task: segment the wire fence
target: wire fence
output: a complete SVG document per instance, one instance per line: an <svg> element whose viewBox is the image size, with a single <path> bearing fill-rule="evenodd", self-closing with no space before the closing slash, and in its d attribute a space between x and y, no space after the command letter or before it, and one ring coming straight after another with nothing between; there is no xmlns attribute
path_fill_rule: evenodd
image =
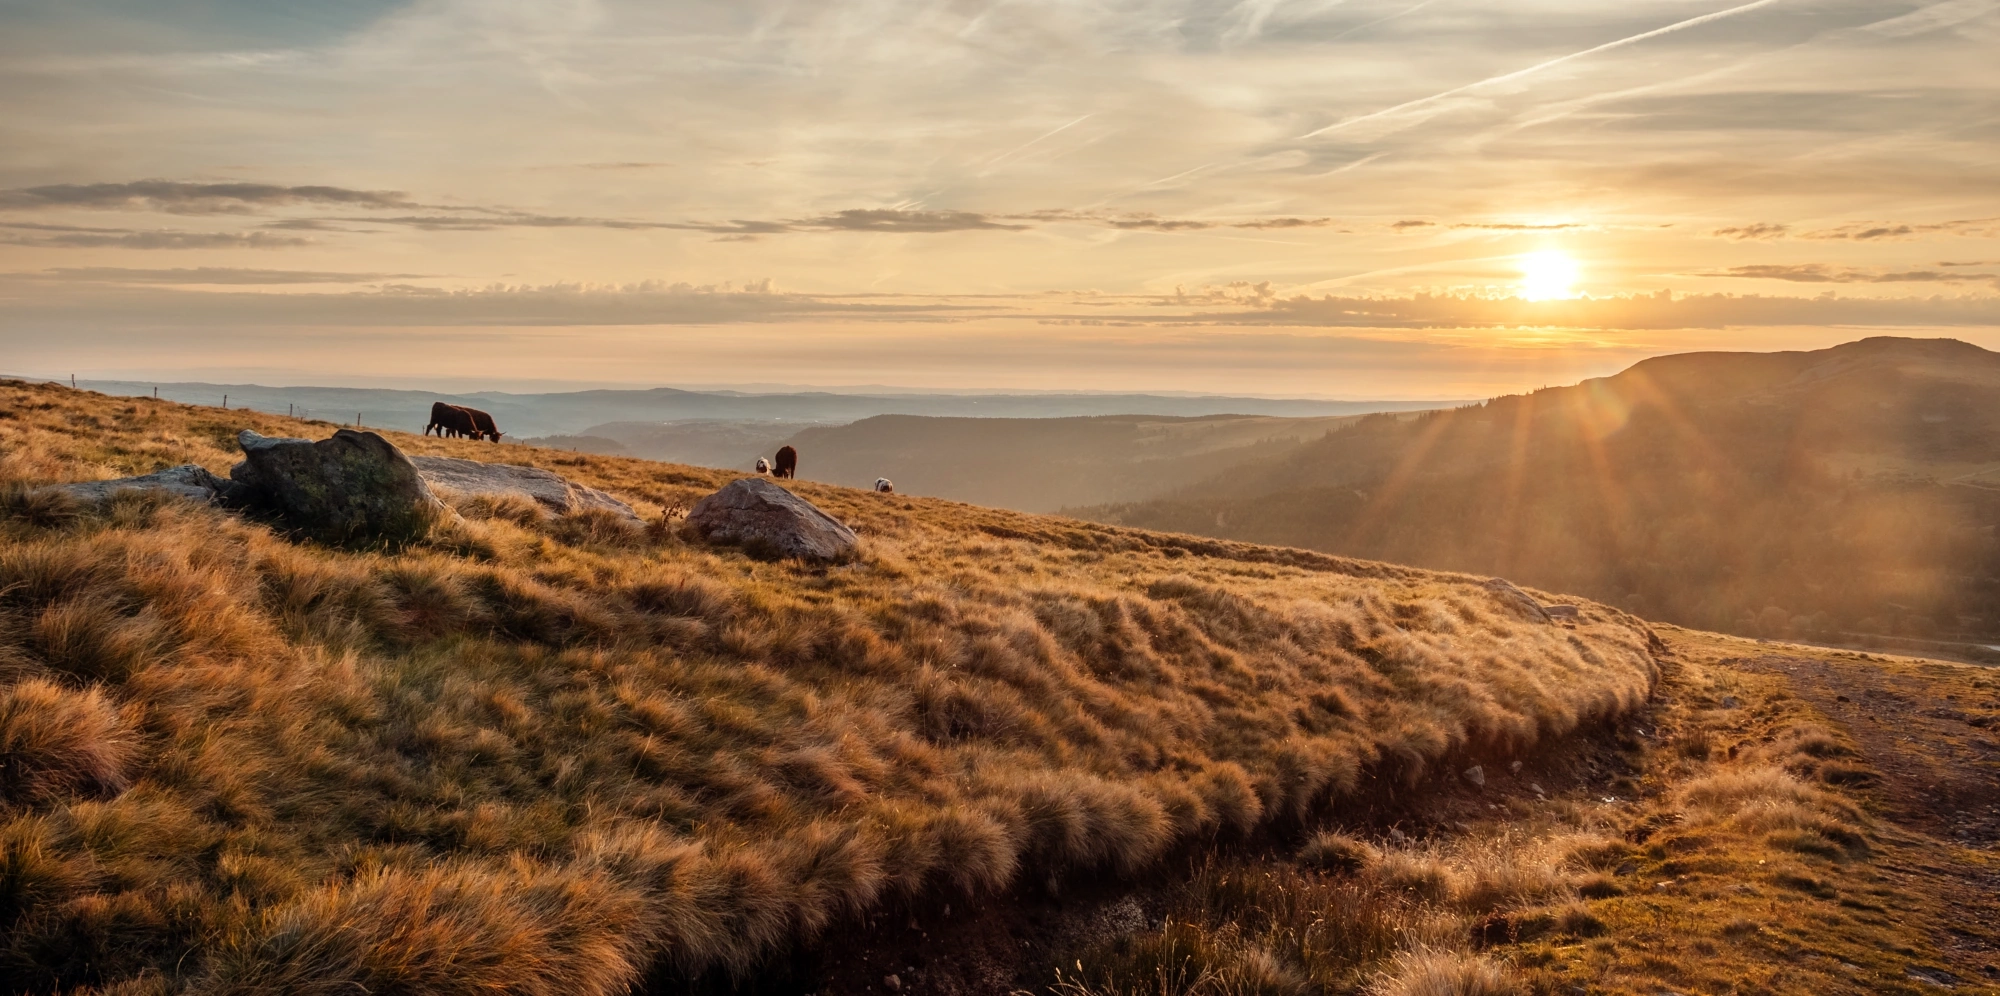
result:
<svg viewBox="0 0 2000 996"><path fill-rule="evenodd" d="M324 404L310 406L294 402L280 402L266 395L250 400L224 393L208 397L200 397L181 391L162 393L157 386L146 392L128 394L121 391L110 391L114 396L148 398L181 404L211 406L234 411L252 411L289 417L347 428L383 429L421 434L426 431L427 413L407 410L356 410L331 407ZM104 390L105 386L83 387L73 378L49 378L50 382L64 384L83 390ZM519 441L503 436L501 442L513 444Z"/></svg>

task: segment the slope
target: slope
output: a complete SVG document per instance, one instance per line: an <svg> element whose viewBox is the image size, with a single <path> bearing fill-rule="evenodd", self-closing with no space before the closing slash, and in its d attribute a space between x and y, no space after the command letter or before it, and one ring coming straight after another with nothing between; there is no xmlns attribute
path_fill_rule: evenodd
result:
<svg viewBox="0 0 2000 996"><path fill-rule="evenodd" d="M800 482L797 490L857 527L866 543L857 565L821 570L690 544L664 514L728 480L723 472L520 447L504 452L634 499L656 524L640 531L594 515L551 520L508 502L462 502L464 521L397 552L309 547L217 510L131 493L83 510L32 486L196 462L226 472L235 431L323 436L331 425L14 383L0 386L0 863L0 985L9 991L607 993L757 967L843 923L931 897L1003 895L1015 882L1138 876L1186 846L1246 839L1364 795L1413 786L1442 765L1497 763L1641 708L1657 676L1645 624L1616 609L1584 604L1575 626L1553 625L1467 578L1293 551L1175 537ZM392 434L410 451L491 458L490 445Z"/></svg>
<svg viewBox="0 0 2000 996"><path fill-rule="evenodd" d="M1102 521L1301 546L1444 568L1502 574L1611 601L1654 618L1754 634L1834 637L1851 632L1984 640L2000 633L1995 605L2000 500L1990 476L2000 467L2000 356L1959 341L1879 338L1808 353L1678 355L1644 361L1619 375L1404 421L1374 417L1271 465L1244 469L1153 502L1091 508L1079 514Z"/></svg>
<svg viewBox="0 0 2000 996"><path fill-rule="evenodd" d="M1204 480L1240 463L1271 459L1291 452L1301 444L1352 424L1359 416L1304 418L1228 415L1181 418L1135 415L1040 419L992 418L942 418L884 415L841 426L804 428L786 440L803 454L802 477L865 488L881 475L894 480L899 491L1026 511L1053 511L1065 506L1153 497Z"/></svg>

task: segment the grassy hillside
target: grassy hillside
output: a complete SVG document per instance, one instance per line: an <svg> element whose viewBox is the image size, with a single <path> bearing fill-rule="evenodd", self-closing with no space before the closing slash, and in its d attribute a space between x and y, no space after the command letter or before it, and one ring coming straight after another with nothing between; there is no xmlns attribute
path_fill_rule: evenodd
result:
<svg viewBox="0 0 2000 996"><path fill-rule="evenodd" d="M886 414L842 426L805 428L787 440L800 451L802 477L864 488L883 475L894 481L899 491L1027 511L1049 512L1068 506L1151 498L1207 479L1239 464L1285 458L1304 444L1354 424L1361 416L1306 418L1225 415L1185 418L1133 415L1040 419L996 418L934 418Z"/></svg>
<svg viewBox="0 0 2000 996"><path fill-rule="evenodd" d="M1099 521L1291 545L1448 569L1502 574L1553 589L1586 593L1653 618L1750 634L1832 637L1851 632L1987 640L2000 634L2000 489L2000 356L1957 341L1882 338L1810 353L1690 354L1649 359L1614 377L1404 420L1373 418L1261 468L1242 468L1163 500L1083 510Z"/></svg>
<svg viewBox="0 0 2000 996"><path fill-rule="evenodd" d="M855 565L822 570L690 544L667 516L734 475L643 461L390 434L410 451L533 462L632 499L656 525L637 531L593 515L550 521L513 502L459 501L464 521L396 553L307 547L215 509L133 494L84 510L32 487L195 462L225 473L237 430L323 437L331 425L8 382L0 385L0 981L9 992L615 993L641 983L672 992L702 973L756 974L789 949L882 912L1071 881L1132 879L1194 849L1302 829L1328 813L1482 763L1497 770L1559 737L1640 710L1659 677L1645 625L1621 611L1586 603L1574 628L1527 620L1471 579L1308 553L1201 540L801 483L796 490L858 528L864 555Z"/></svg>

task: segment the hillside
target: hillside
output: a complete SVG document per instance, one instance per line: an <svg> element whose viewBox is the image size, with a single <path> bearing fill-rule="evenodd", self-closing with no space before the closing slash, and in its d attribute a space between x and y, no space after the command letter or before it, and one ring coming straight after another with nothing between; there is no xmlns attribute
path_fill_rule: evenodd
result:
<svg viewBox="0 0 2000 996"><path fill-rule="evenodd" d="M413 453L522 459L633 499L653 523L641 531L593 513L547 520L526 503L456 499L463 520L400 552L311 547L209 507L131 493L89 509L34 488L193 461L225 471L236 429L323 436L332 425L0 382L0 991L15 993L776 993L1081 996L1743 992L1991 992L2000 954L1991 854L2000 841L1996 681L1978 669L1662 630L1595 603L1557 625L1464 576L797 482L794 489L859 528L860 561L821 569L691 544L665 515L735 475L628 459L394 435Z"/></svg>
<svg viewBox="0 0 2000 996"><path fill-rule="evenodd" d="M508 502L461 502L462 521L399 553L315 548L219 510L130 492L93 511L31 487L192 462L226 473L236 430L323 436L332 425L15 383L1 385L0 714L5 822L0 828L0 975L9 991L617 992L758 966L874 911L1004 894L1019 884L1132 877L1189 848L1295 827L1345 800L1419 784L1479 758L1491 765L1642 708L1658 676L1645 625L1620 611L1586 604L1574 629L1529 617L1472 579L1310 554L1172 537L801 482L796 489L857 528L866 542L859 564L819 570L691 544L662 516L734 475L634 460L393 435L410 452L524 458L633 499L657 524L641 532L593 515L551 520Z"/></svg>
<svg viewBox="0 0 2000 996"><path fill-rule="evenodd" d="M1447 569L1499 574L1550 588L1581 592L1654 618L1757 635L1839 638L1858 633L1986 642L1999 634L2000 417L2000 355L1958 341L1875 338L1815 352L1686 354L1649 359L1615 376L1403 420L1372 418L1260 467L1245 467L1155 501L1083 509L1078 514L1100 521L1303 547Z"/></svg>
<svg viewBox="0 0 2000 996"><path fill-rule="evenodd" d="M1360 416L1307 418L1225 415L1179 418L1137 415L1039 419L997 418L947 418L883 415L845 425L802 428L785 440L802 453L801 478L866 488L878 477L889 477L901 492L1033 512L1048 512L1069 506L1152 497L1205 480L1239 464L1282 458L1303 444L1353 424Z"/></svg>
<svg viewBox="0 0 2000 996"><path fill-rule="evenodd" d="M509 437L591 433L607 423L792 423L844 423L881 414L962 417L1048 418L1141 413L1174 417L1234 413L1288 417L1319 417L1431 408L1440 402L1367 401L1099 393L935 394L902 392L840 393L812 390L749 393L728 390L610 389L533 393L487 390L458 393L361 387L283 386L191 382L165 383L85 379L80 387L111 395L153 397L197 405L228 406L342 422L360 419L365 425L418 431L425 425L434 400L489 410ZM730 459L719 463L730 467L741 461Z"/></svg>

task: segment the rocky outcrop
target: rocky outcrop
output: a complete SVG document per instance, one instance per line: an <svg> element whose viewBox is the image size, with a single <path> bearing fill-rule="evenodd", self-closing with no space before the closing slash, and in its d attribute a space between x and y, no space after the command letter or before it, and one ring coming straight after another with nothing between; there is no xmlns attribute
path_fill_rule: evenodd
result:
<svg viewBox="0 0 2000 996"><path fill-rule="evenodd" d="M1558 621L1573 623L1580 621L1580 610L1577 606L1568 604L1544 604L1525 591L1505 579L1493 578L1483 582L1483 587L1492 592L1501 603L1528 620L1533 622L1554 623Z"/></svg>
<svg viewBox="0 0 2000 996"><path fill-rule="evenodd" d="M641 518L629 504L605 492L569 481L552 472L537 468L433 456L415 456L412 461L423 478L433 487L467 495L520 495L531 499L552 515L568 515L595 509L607 511L634 524L641 523Z"/></svg>
<svg viewBox="0 0 2000 996"><path fill-rule="evenodd" d="M80 482L55 487L82 502L101 502L123 490L156 491L206 502L219 501L230 489L232 483L195 464L186 464L144 475L102 481Z"/></svg>
<svg viewBox="0 0 2000 996"><path fill-rule="evenodd" d="M740 545L755 555L833 562L850 559L858 553L858 538L848 527L809 502L765 478L743 478L698 501L688 515L688 527L708 543Z"/></svg>
<svg viewBox="0 0 2000 996"><path fill-rule="evenodd" d="M329 544L399 545L421 538L434 523L452 514L432 492L412 461L385 438L373 432L342 429L326 440L266 437L247 429L237 435L246 459L231 469L230 478L238 485L232 501L269 513L295 532Z"/></svg>

